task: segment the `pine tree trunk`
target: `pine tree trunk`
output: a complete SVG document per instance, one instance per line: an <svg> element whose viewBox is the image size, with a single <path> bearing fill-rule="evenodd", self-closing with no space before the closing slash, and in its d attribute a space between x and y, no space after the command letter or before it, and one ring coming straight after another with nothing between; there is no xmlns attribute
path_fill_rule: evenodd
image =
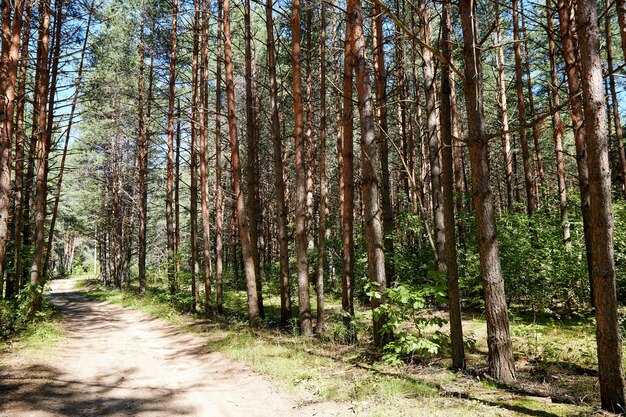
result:
<svg viewBox="0 0 626 417"><path fill-rule="evenodd" d="M139 57L138 104L138 135L137 139L138 169L138 187L139 193L138 198L139 202L138 221L138 272L139 290L142 295L146 290L146 265L147 239L146 230L147 226L148 160L148 147L144 114L145 42L145 36L144 31L146 15L146 10L142 8L142 12L140 32ZM194 130L194 125L192 120L192 133ZM192 235L193 233L193 222L192 224Z"/></svg>
<svg viewBox="0 0 626 417"><path fill-rule="evenodd" d="M198 81L200 24L201 4L201 0L194 0L193 41L191 79L191 118L190 123L191 127L190 150L190 231L191 273L192 312L199 311L199 293L198 289L197 276L200 270L198 248L199 244L198 231L198 147L197 143L198 137L199 100L198 95L199 86Z"/></svg>
<svg viewBox="0 0 626 417"><path fill-rule="evenodd" d="M593 267L593 275L596 321L596 333L601 402L603 409L614 412L623 412L626 398L616 292L613 238L614 226L612 217L611 186L611 177L607 147L607 119L604 94L602 88L602 61L600 53L600 35L597 16L597 5L595 0L578 0L576 10L576 20L581 58L581 74L585 120L584 125L587 148L587 164L589 171L590 206L591 218L591 255Z"/></svg>
<svg viewBox="0 0 626 417"><path fill-rule="evenodd" d="M222 56L221 52L222 42L222 29L223 25L222 10L222 1L218 0L218 16L216 74L216 104L215 127L215 174L216 178L215 191L215 228L216 240L215 244L216 258L216 310L219 315L223 315L223 228L224 206L224 192L222 184L222 109Z"/></svg>
<svg viewBox="0 0 626 417"><path fill-rule="evenodd" d="M515 73L517 98L519 129L519 137L522 150L526 196L526 210L529 217L534 214L536 206L536 199L530 155L527 133L527 124L525 103L525 99L523 91L522 64L522 41L520 35L518 3L519 5L519 0L513 0L514 47L515 65Z"/></svg>
<svg viewBox="0 0 626 417"><path fill-rule="evenodd" d="M353 322L354 314L354 238L353 234L354 222L354 173L353 150L353 82L354 58L351 48L351 38L352 34L351 19L347 19L345 34L344 57L343 90L343 114L342 163L341 180L343 185L342 196L342 246L343 250L342 267L342 300L343 320L348 333L347 342L354 342L356 338L356 329Z"/></svg>
<svg viewBox="0 0 626 417"><path fill-rule="evenodd" d="M316 327L315 327L316 333L321 334L325 332L324 305L324 268L326 237L327 192L326 167L327 129L326 100L326 3L322 1L321 10L321 19L320 24L321 30L319 39L320 79L320 126L319 149L319 189L320 193L319 206L319 220L318 229L316 290L317 296Z"/></svg>
<svg viewBox="0 0 626 417"><path fill-rule="evenodd" d="M451 86L453 82L449 66L442 65L440 117L442 147L442 202L444 219L445 241L445 268L447 277L450 326L450 333L452 357L452 368L457 369L465 369L465 364L460 297L458 278L458 269L455 232L454 202L453 153L452 123ZM452 31L451 0L444 0L442 8L442 15L441 26L443 55L449 62L453 56Z"/></svg>
<svg viewBox="0 0 626 417"><path fill-rule="evenodd" d="M283 173L282 139L278 103L278 92L276 72L276 56L274 36L274 28L272 10L273 0L266 0L266 22L268 63L270 104L270 121L273 147L274 183L278 215L277 219L280 275L279 280L281 292L281 325L286 326L292 318L289 270L289 263L288 232L287 228L288 220L288 209L285 199L285 183Z"/></svg>
<svg viewBox="0 0 626 417"><path fill-rule="evenodd" d="M377 116L378 122L378 144L381 162L381 199L383 215L384 240L386 259L386 276L388 287L395 274L393 258L394 247L393 238L393 213L391 199L391 191L389 167L388 131L387 87L387 75L385 65L383 22L382 10L378 4L374 3L372 8L374 35L373 34L374 68Z"/></svg>
<svg viewBox="0 0 626 417"><path fill-rule="evenodd" d="M18 63L23 18L24 0L16 0L13 5L13 16L10 33L8 13L11 9L9 1L3 1L2 8L2 56L0 66L0 96L2 100L0 104L0 251L0 298L2 298L3 290L3 281L5 274L5 261L7 245L9 237L9 226L8 221L11 202L11 152L13 132ZM7 274L6 293L6 298L11 299L16 292L16 276ZM13 200L16 201L17 196L13 196ZM15 237L20 234L18 229Z"/></svg>
<svg viewBox="0 0 626 417"><path fill-rule="evenodd" d="M39 75L36 85L37 107L36 115L37 119L37 128L36 133L37 155L36 184L35 211L35 243L33 249L33 258L30 277L31 293L28 317L32 319L36 312L40 310L41 304L44 280L45 278L42 273L44 257L45 229L45 224L47 197L48 158L50 145L47 140L46 125L49 74L48 69L50 12L50 0L43 0L40 4L40 11L41 23L39 28L38 53L37 71Z"/></svg>
<svg viewBox="0 0 626 417"><path fill-rule="evenodd" d="M228 116L227 114L231 154L231 160L233 195L235 199L236 212L243 255L244 269L247 287L247 298L248 312L250 325L255 325L259 316L254 259L251 245L250 233L243 192L241 188L242 176L237 133L237 119L235 95L233 69L233 59L231 37L230 4L230 0L223 0L224 58Z"/></svg>
<svg viewBox="0 0 626 417"><path fill-rule="evenodd" d="M490 186L490 171L488 161L488 142L486 138L484 120L481 49L478 45L479 34L476 19L476 3L472 0L460 0L459 7L462 22L465 68L464 88L468 123L468 143L472 176L473 203L476 216L477 232L487 324L489 369L492 376L502 382L509 382L515 379L514 363L503 278L501 271L495 220L493 197Z"/></svg>
<svg viewBox="0 0 626 417"><path fill-rule="evenodd" d="M382 221L379 203L380 193L377 172L380 162L376 143L375 126L375 113L374 104L365 52L365 40L363 32L363 18L360 0L349 0L347 6L348 18L350 22L352 52L355 60L354 64L361 130L361 168L366 242L368 258L369 280L379 294L371 298L372 311L386 302L386 293L385 263ZM374 346L382 347L386 344L387 336L382 332L387 319L385 314L373 314L373 328Z"/></svg>
<svg viewBox="0 0 626 417"><path fill-rule="evenodd" d="M167 274L170 294L174 294L177 288L176 284L175 269L176 244L175 237L174 200L174 161L175 157L174 140L175 130L174 122L175 89L176 75L177 45L177 29L178 7L178 0L173 0L171 35L171 49L169 67L169 84L167 126L168 149L167 154L166 215L167 243Z"/></svg>
<svg viewBox="0 0 626 417"><path fill-rule="evenodd" d="M495 24L495 41L497 45L498 52L497 56L498 78L498 103L500 123L501 129L505 132L509 130L508 112L506 88L504 47L501 34L500 15L498 4L495 8L496 19ZM513 165L510 134L506 132L502 137L502 142L507 202L507 210L512 212L514 208L513 183Z"/></svg>
<svg viewBox="0 0 626 417"><path fill-rule="evenodd" d="M199 127L200 141L199 145L200 171L201 205L201 215L203 234L203 278L205 294L204 307L206 315L213 314L211 287L212 272L211 251L210 219L209 198L209 177L208 134L208 94L207 90L208 74L208 54L209 30L208 0L204 0L202 7L201 59L200 68Z"/></svg>
<svg viewBox="0 0 626 417"><path fill-rule="evenodd" d="M583 223L583 228L586 251L586 258L591 292L590 303L594 305L593 286L593 265L591 259L591 224L589 194L589 173L587 163L587 154L585 136L585 131L583 127L584 116L583 103L580 95L581 85L579 65L580 59L578 55L578 38L575 27L574 14L574 4L568 0L558 0L557 5L559 15L561 39L562 43L561 52L565 62L570 100L571 118L574 131L574 136L576 151L576 157Z"/></svg>
<svg viewBox="0 0 626 417"><path fill-rule="evenodd" d="M294 141L296 172L296 190L295 237L298 293L299 305L299 319L301 335L310 336L312 332L311 310L309 296L307 249L306 207L307 187L306 155L305 144L303 136L303 108L301 66L301 35L300 0L292 0L291 28L292 32L292 73L293 83Z"/></svg>
<svg viewBox="0 0 626 417"><path fill-rule="evenodd" d="M445 270L445 237L444 216L442 202L441 167L439 156L439 140L438 136L439 122L437 115L437 100L435 88L435 72L432 52L427 48L421 47L422 59L422 70L426 104L427 128L427 140L429 152L431 192L432 200L434 233L436 248L436 268L440 271ZM431 42L428 7L425 0L418 0L418 7L420 35L426 44Z"/></svg>
<svg viewBox="0 0 626 417"><path fill-rule="evenodd" d="M546 0L547 23L549 42L550 72L551 106L554 113L552 117L553 133L553 138L555 145L556 155L557 177L561 220L563 235L563 241L566 246L571 245L571 240L568 213L567 191L566 182L566 173L564 163L564 153L563 144L564 124L560 115L560 111L556 110L560 107L560 102L558 90L558 79L556 63L556 47L554 39L554 30L552 16L553 11L550 8L551 0Z"/></svg>

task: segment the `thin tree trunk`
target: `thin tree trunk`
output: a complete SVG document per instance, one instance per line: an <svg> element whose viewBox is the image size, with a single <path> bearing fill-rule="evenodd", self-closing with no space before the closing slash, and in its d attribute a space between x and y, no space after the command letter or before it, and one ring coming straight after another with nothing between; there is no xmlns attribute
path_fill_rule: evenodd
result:
<svg viewBox="0 0 626 417"><path fill-rule="evenodd" d="M205 299L204 306L206 315L209 315L213 313L211 290L212 267L211 258L210 216L209 201L209 167L208 144L208 94L207 90L208 74L208 43L209 31L208 0L204 0L202 7L202 28L200 72L199 125L200 141L199 145L201 201L201 216L203 232L203 278L205 293Z"/></svg>
<svg viewBox="0 0 626 417"><path fill-rule="evenodd" d="M139 201L138 224L138 277L140 294L144 294L146 290L146 265L147 239L146 235L147 219L147 196L148 190L147 186L148 178L148 147L144 114L144 97L145 49L145 36L144 31L146 15L145 7L142 2L139 53L138 107L138 135L137 142L138 164ZM193 234L193 217L192 219L192 236ZM192 122L192 133L194 129L193 120Z"/></svg>
<svg viewBox="0 0 626 417"><path fill-rule="evenodd" d="M22 287L23 278L24 274L23 269L23 244L24 206L25 199L24 186L24 162L25 156L24 147L25 139L24 114L26 99L26 81L28 65L30 34L30 24L32 16L32 8L28 0L25 7L23 22L22 45L21 45L17 92L17 97L15 123L16 127L15 138L15 162L14 166L15 176L15 192L14 197L15 205L14 214L15 218L14 227L14 246L15 268L14 279L9 282L13 285L7 286L6 298L12 299Z"/></svg>
<svg viewBox="0 0 626 417"><path fill-rule="evenodd" d="M519 131L520 142L522 150L522 155L525 181L527 214L531 216L534 214L536 206L536 199L530 155L526 126L527 122L526 116L525 99L523 91L522 58L522 41L520 35L519 16L518 5L520 0L513 0L513 16L514 38L515 73L517 96Z"/></svg>
<svg viewBox="0 0 626 417"><path fill-rule="evenodd" d="M49 74L48 67L50 12L50 0L43 0L40 4L40 13L41 21L39 32L38 47L40 51L37 70L39 74L36 93L37 97L37 129L36 133L37 145L36 191L35 210L35 244L33 250L33 257L30 280L31 288L31 296L28 317L32 319L36 312L40 310L41 304L44 280L45 278L42 273L44 257L45 229L46 206L47 200L47 162L50 146L46 129L47 103Z"/></svg>
<svg viewBox="0 0 626 417"><path fill-rule="evenodd" d="M504 47L501 34L500 13L497 3L495 9L496 18L495 29L495 41L497 45L498 53L497 57L498 77L498 106L501 129L505 132L509 132L508 110L506 88ZM509 133L505 133L502 137L502 142L507 202L507 211L513 211L514 196L513 195L513 163L511 147L511 139Z"/></svg>
<svg viewBox="0 0 626 417"><path fill-rule="evenodd" d="M310 251L315 247L314 230L314 180L313 175L315 160L314 154L313 125L313 111L312 84L313 80L312 67L312 47L311 34L313 30L312 25L312 8L309 3L306 8L306 21L305 25L306 31L305 41L306 61L305 71L306 75L306 87L304 100L305 104L306 119L305 123L306 171L307 176L306 181L306 206L307 238L307 246Z"/></svg>
<svg viewBox="0 0 626 417"><path fill-rule="evenodd" d="M476 216L477 232L487 324L489 369L492 376L503 383L515 380L514 364L503 278L501 270L495 221L493 198L490 186L490 173L488 161L488 142L486 138L484 120L481 49L478 42L479 36L476 15L476 3L472 0L460 0L459 7L462 22L465 68L464 88L468 123L468 142L472 175L473 204Z"/></svg>
<svg viewBox="0 0 626 417"><path fill-rule="evenodd" d="M244 196L241 187L242 177L237 134L237 117L234 85L232 43L231 44L230 0L223 0L224 22L224 55L228 117L229 137L230 141L233 195L235 199L236 211L239 227L247 289L247 298L248 312L250 325L255 325L259 317L254 259L252 252L249 227Z"/></svg>
<svg viewBox="0 0 626 417"><path fill-rule="evenodd" d="M386 258L386 270L387 286L390 286L390 281L395 275L395 271L393 257L394 250L393 237L393 213L391 199L391 190L389 168L388 129L387 88L387 75L385 67L385 62L383 24L382 11L378 4L374 3L372 7L374 33L373 38L374 62L374 70L378 127L378 144L380 153L381 165L381 199L383 214L384 242Z"/></svg>
<svg viewBox="0 0 626 417"><path fill-rule="evenodd" d="M303 134L303 105L301 71L301 35L300 0L292 0L291 28L292 32L292 68L293 90L294 128L294 142L296 165L296 210L295 217L296 225L295 236L297 276L299 307L299 319L301 335L310 336L312 332L311 312L309 294L307 250L306 205L307 190L306 152Z"/></svg>
<svg viewBox="0 0 626 417"><path fill-rule="evenodd" d="M223 315L223 228L224 206L224 193L222 185L222 133L221 129L222 119L222 56L221 52L222 42L222 1L218 0L218 12L216 68L216 104L215 127L215 150L216 154L215 167L216 182L215 187L215 228L216 240L215 244L216 258L216 308L219 315Z"/></svg>
<svg viewBox="0 0 626 417"><path fill-rule="evenodd" d="M269 77L270 121L273 147L274 183L278 215L277 219L280 275L279 280L281 292L281 325L286 326L292 318L289 270L289 258L287 221L288 209L285 199L285 185L283 173L282 139L278 103L278 92L276 76L276 56L274 36L274 27L272 11L273 0L266 0L266 21L268 68Z"/></svg>
<svg viewBox="0 0 626 417"><path fill-rule="evenodd" d="M440 115L441 137L443 146L442 153L442 173L443 207L445 238L445 268L447 277L450 326L450 333L452 357L452 367L456 369L465 369L465 364L459 284L458 279L458 269L455 232L453 176L453 154L451 90L452 81L450 68L443 64L442 69ZM442 8L442 18L441 23L443 56L450 61L453 55L452 32L451 0L444 0Z"/></svg>
<svg viewBox="0 0 626 417"><path fill-rule="evenodd" d="M350 47L352 34L351 19L347 19L346 24L344 53L343 96L343 115L342 164L341 179L343 184L342 225L342 246L343 250L342 267L342 300L343 320L348 333L347 342L354 342L356 338L356 329L353 322L354 312L353 292L354 288L354 238L353 234L354 216L354 184L353 139L353 83L354 57Z"/></svg>
<svg viewBox="0 0 626 417"><path fill-rule="evenodd" d="M378 295L371 297L372 310L375 310L386 302L386 293L385 263L382 221L379 203L380 194L377 173L380 161L376 144L374 99L371 91L369 75L365 53L365 40L363 32L363 18L360 0L349 0L347 5L348 17L350 23L352 52L355 60L354 64L361 128L361 158L362 186L365 221L365 229L368 259L369 279ZM373 328L374 346L381 347L385 346L388 335L382 331L388 319L385 314L373 314Z"/></svg>
<svg viewBox="0 0 626 417"><path fill-rule="evenodd" d="M13 132L15 103L19 52L20 52L20 37L22 31L24 0L16 0L13 5L13 17L10 33L8 13L11 9L9 2L5 0L2 5L2 61L0 65L0 96L2 100L0 111L0 237L0 298L2 298L3 290L3 281L5 273L5 261L7 245L9 237L9 226L8 221L11 202L11 152ZM16 275L7 278L6 298L11 299L16 291L15 287Z"/></svg>
<svg viewBox="0 0 626 417"><path fill-rule="evenodd" d="M584 110L585 118L584 125L587 148L587 164L589 171L589 179L591 222L591 255L593 267L593 275L596 323L596 333L601 402L603 409L613 412L623 412L626 397L616 293L613 237L614 227L612 217L611 180L607 147L607 119L604 94L602 90L602 61L600 53L600 35L597 16L597 5L595 0L578 0L576 7L576 20L578 31L581 60L581 72Z"/></svg>
<svg viewBox="0 0 626 417"><path fill-rule="evenodd" d="M176 127L175 150L174 181L174 215L175 223L174 223L176 263L175 266L177 287L180 276L180 156L181 134L181 117L180 100L178 97L177 102L177 114Z"/></svg>
<svg viewBox="0 0 626 417"><path fill-rule="evenodd" d="M578 55L578 38L575 27L574 14L574 3L570 0L557 0L562 44L561 51L565 62L570 100L571 118L574 131L574 136L576 151L576 157L583 223L583 228L586 251L586 256L591 294L590 300L592 305L594 304L593 266L591 258L591 224L589 190L589 173L587 163L587 155L585 133L583 126L584 116L583 103L580 95L581 85L579 65L580 59Z"/></svg>
<svg viewBox="0 0 626 417"><path fill-rule="evenodd" d="M432 53L429 48L421 47L422 59L422 69L426 103L427 129L427 141L429 149L430 174L434 232L436 248L436 269L443 272L446 266L445 253L445 231L442 201L441 168L439 156L439 139L438 135L439 123L437 116L437 100L435 88L435 73ZM418 0L418 7L420 36L427 44L431 43L428 7L425 0Z"/></svg>
<svg viewBox="0 0 626 417"><path fill-rule="evenodd" d="M613 56L610 12L607 8L605 19L605 39L606 47L608 72L614 123L615 127L615 132L617 141L621 172L622 192L626 194L626 153L624 147L623 132L619 112L619 104L617 94L613 64Z"/></svg>
<svg viewBox="0 0 626 417"><path fill-rule="evenodd" d="M554 30L552 17L551 0L546 0L547 25L548 29L549 45L550 71L551 105L554 113L552 117L553 133L553 139L555 144L558 186L561 221L563 234L563 242L568 247L571 243L570 229L568 217L567 189L566 182L566 173L564 163L563 136L564 132L564 124L561 118L560 113L557 109L560 107L560 102L558 90L558 79L556 63L556 47L554 39Z"/></svg>
<svg viewBox="0 0 626 417"><path fill-rule="evenodd" d="M170 294L174 294L177 288L175 274L176 239L175 235L174 202L174 161L175 157L174 142L174 116L176 71L177 49L177 29L178 7L178 0L173 0L172 10L171 41L171 50L169 66L169 81L167 135L168 139L167 164L166 208L167 250L167 261L168 263L167 272Z"/></svg>
<svg viewBox="0 0 626 417"><path fill-rule="evenodd" d="M321 30L319 39L320 79L320 125L319 148L319 188L320 192L319 209L318 240L317 251L318 249L317 270L316 285L317 301L316 324L316 333L320 334L325 331L324 308L324 269L326 234L327 194L326 173L327 126L326 105L326 3L322 1L321 8L321 19L320 26Z"/></svg>
<svg viewBox="0 0 626 417"><path fill-rule="evenodd" d="M257 294L257 298L259 305L259 316L264 319L264 313L261 282L260 266L260 262L258 250L258 229L260 208L258 203L259 195L258 172L257 162L258 154L257 130L255 101L253 95L253 85L252 63L253 59L251 46L252 38L250 16L250 0L244 0L244 39L245 61L245 88L246 110L246 141L248 150L246 175L248 195L247 204L250 231L251 249L254 260Z"/></svg>

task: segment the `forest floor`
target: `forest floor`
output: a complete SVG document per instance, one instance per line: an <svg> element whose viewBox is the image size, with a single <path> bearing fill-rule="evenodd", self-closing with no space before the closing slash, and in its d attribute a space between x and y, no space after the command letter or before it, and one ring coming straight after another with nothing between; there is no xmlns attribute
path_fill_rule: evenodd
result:
<svg viewBox="0 0 626 417"><path fill-rule="evenodd" d="M463 325L475 338L477 347L468 357L471 371L461 374L447 370L443 361L437 358L407 367L389 367L373 359L365 342L350 347L331 340L305 339L270 328L253 330L239 322L218 323L179 313L170 305L152 297L138 298L131 293L81 287L77 279L52 281L49 297L61 310L60 335L47 343L16 344L0 357L0 417L97 416L358 416L534 416L544 417L605 415L596 408L596 377L584 368L569 369L565 363L554 361L541 367L529 362L523 352L546 354L573 341L587 339L587 327L570 327L570 341L551 339L540 323L512 324L513 334L517 336L516 356L520 379L514 386L500 386L486 379L477 364L484 362L481 330L485 323L478 318L468 318ZM574 344L565 350L586 352L586 348ZM527 346L519 346L519 340L524 340Z"/></svg>

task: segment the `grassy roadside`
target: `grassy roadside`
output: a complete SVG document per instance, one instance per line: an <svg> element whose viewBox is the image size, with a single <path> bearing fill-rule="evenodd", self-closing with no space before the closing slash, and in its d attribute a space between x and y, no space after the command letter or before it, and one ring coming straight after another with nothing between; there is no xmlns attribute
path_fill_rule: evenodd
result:
<svg viewBox="0 0 626 417"><path fill-rule="evenodd" d="M419 366L391 367L372 360L366 343L347 346L329 339L305 339L270 328L252 330L242 322L234 321L216 323L179 312L161 297L150 293L143 297L131 292L112 291L91 281L82 280L83 292L86 297L110 302L137 309L175 324L188 331L200 333L207 338L207 348L218 351L233 359L247 363L251 368L268 376L283 387L295 394L304 402L317 401L321 402L330 401L349 403L356 415L371 416L466 416L470 415L501 416L591 416L596 409L585 403L578 405L555 403L549 397L525 394L498 387L482 378L450 372L438 363L425 363ZM476 319L478 329L481 321Z"/></svg>
<svg viewBox="0 0 626 417"><path fill-rule="evenodd" d="M64 339L62 319L59 313L51 303L45 302L43 310L34 322L26 324L20 325L10 337L4 340L0 340L0 368L4 367L3 363L8 356L27 360L41 358L49 355Z"/></svg>

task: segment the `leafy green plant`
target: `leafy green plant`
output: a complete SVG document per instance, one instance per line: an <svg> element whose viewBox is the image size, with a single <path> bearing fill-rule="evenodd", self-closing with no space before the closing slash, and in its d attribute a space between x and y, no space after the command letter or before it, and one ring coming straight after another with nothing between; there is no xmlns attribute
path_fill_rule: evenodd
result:
<svg viewBox="0 0 626 417"><path fill-rule="evenodd" d="M393 365L398 365L406 361L412 360L417 356L428 356L438 353L443 345L447 342L447 338L443 333L436 331L431 335L425 334L425 329L431 327L441 328L448 321L438 316L425 314L426 307L433 302L445 302L446 293L441 274L430 274L433 279L431 283L419 287L403 284L386 290L386 303L373 310L375 317L387 316L387 321L382 330L383 334L390 340L383 349L383 361ZM369 297L382 297L375 285L369 283L366 290Z"/></svg>

